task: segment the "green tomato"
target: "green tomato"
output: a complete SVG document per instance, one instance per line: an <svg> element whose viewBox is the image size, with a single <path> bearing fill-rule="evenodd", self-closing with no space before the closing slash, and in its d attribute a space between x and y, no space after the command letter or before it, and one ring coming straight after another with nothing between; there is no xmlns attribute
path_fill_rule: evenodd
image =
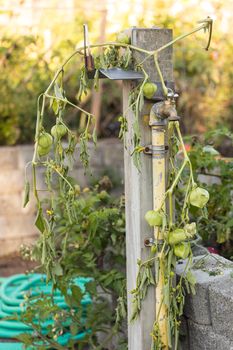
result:
<svg viewBox="0 0 233 350"><path fill-rule="evenodd" d="M143 94L147 99L151 99L153 97L157 90L157 85L153 83L147 82L143 87Z"/></svg>
<svg viewBox="0 0 233 350"><path fill-rule="evenodd" d="M60 124L58 124L54 125L51 129L51 134L54 138L59 139L66 135L67 131L66 127L64 125Z"/></svg>
<svg viewBox="0 0 233 350"><path fill-rule="evenodd" d="M184 226L184 229L188 238L190 238L194 236L195 236L195 235L197 231L196 227L196 223L195 222L191 222L193 223L187 224Z"/></svg>
<svg viewBox="0 0 233 350"><path fill-rule="evenodd" d="M45 132L44 132L42 133L41 133L38 139L38 146L42 147L40 148L44 148L46 149L52 146L53 141L52 137L49 133Z"/></svg>
<svg viewBox="0 0 233 350"><path fill-rule="evenodd" d="M173 231L169 232L168 239L168 243L171 245L175 245L186 240L187 238L186 233L184 229L180 229L178 228Z"/></svg>
<svg viewBox="0 0 233 350"><path fill-rule="evenodd" d="M130 37L124 32L119 32L116 37L116 41L123 44L130 44Z"/></svg>
<svg viewBox="0 0 233 350"><path fill-rule="evenodd" d="M145 215L145 219L151 227L152 226L161 226L163 222L163 218L161 214L157 211L152 210L148 211Z"/></svg>
<svg viewBox="0 0 233 350"><path fill-rule="evenodd" d="M151 253L154 254L157 252L157 246L153 244L151 247Z"/></svg>
<svg viewBox="0 0 233 350"><path fill-rule="evenodd" d="M50 151L51 150L51 146L49 146L45 148L41 146L40 146L38 143L37 152L39 156L43 156L47 155Z"/></svg>
<svg viewBox="0 0 233 350"><path fill-rule="evenodd" d="M77 184L74 186L75 192L76 195L80 195L81 191L81 189L79 185Z"/></svg>
<svg viewBox="0 0 233 350"><path fill-rule="evenodd" d="M123 227L124 225L124 220L120 219L118 219L116 223L116 226L119 227Z"/></svg>
<svg viewBox="0 0 233 350"><path fill-rule="evenodd" d="M104 190L103 190L98 194L98 198L103 201L105 201L109 199L110 197L108 193Z"/></svg>
<svg viewBox="0 0 233 350"><path fill-rule="evenodd" d="M190 194L189 199L190 204L194 206L199 208L203 208L207 203L209 199L209 192L206 190L200 187L197 187L193 189Z"/></svg>
<svg viewBox="0 0 233 350"><path fill-rule="evenodd" d="M186 259L190 253L190 248L188 243L181 242L183 243L180 243L174 246L174 252L175 256L182 259Z"/></svg>

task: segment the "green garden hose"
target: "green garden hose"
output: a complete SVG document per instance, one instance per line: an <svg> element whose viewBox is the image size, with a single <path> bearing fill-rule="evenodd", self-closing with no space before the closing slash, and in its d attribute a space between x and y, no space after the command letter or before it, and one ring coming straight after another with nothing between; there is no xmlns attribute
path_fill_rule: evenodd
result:
<svg viewBox="0 0 233 350"><path fill-rule="evenodd" d="M60 308L65 309L69 308L59 290L53 290L51 283L46 284L46 276L41 274L31 274L29 275L21 274L6 278L0 278L0 338L9 340L17 338L21 334L26 333L33 334L33 329L19 321L15 320L5 320L3 319L17 313L18 317L25 309L25 297L34 297L36 302L37 297L53 295L53 302ZM88 293L85 293L85 284L92 280L89 278L78 277L78 278L74 279L74 284L80 288L84 294L81 302L82 314L81 323L85 325L85 310L87 305L91 304L91 299ZM68 332L58 337L57 342L61 345L66 345L70 339L79 340L86 336L86 332L80 331L77 335L73 336ZM0 342L0 350L23 350L23 343L10 342ZM42 331L45 335L47 326L53 323L52 319L43 323L42 327ZM68 318L64 326L69 325L70 321ZM31 347L30 349L35 349L35 347Z"/></svg>

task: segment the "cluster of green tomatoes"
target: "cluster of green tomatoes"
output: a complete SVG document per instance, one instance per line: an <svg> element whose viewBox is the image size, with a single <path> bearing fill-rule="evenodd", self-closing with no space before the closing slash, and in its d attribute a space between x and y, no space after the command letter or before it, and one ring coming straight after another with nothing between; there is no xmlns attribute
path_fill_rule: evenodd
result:
<svg viewBox="0 0 233 350"><path fill-rule="evenodd" d="M53 143L53 139L55 140L59 140L64 136L67 134L67 129L64 124L58 123L52 127L51 130L51 134L47 133L49 132L42 131L39 136L38 138L37 145L37 152L39 156L43 156L47 155L50 151L52 147Z"/></svg>
<svg viewBox="0 0 233 350"><path fill-rule="evenodd" d="M190 247L189 240L193 238L196 234L196 222L186 223L183 227L175 228L167 232L165 229L164 237L167 242L173 249L174 253L176 257L181 259L185 259L189 256L190 252ZM209 195L208 191L203 188L199 187L196 184L191 191L188 200L190 205L203 209L207 203L209 199ZM162 227L164 219L164 214L160 211L151 210L146 213L145 218L149 225L155 227Z"/></svg>

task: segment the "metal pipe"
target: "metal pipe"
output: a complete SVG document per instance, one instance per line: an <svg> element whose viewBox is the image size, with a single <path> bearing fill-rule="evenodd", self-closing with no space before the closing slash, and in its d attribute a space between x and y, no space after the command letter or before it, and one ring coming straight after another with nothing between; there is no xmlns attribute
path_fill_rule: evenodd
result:
<svg viewBox="0 0 233 350"><path fill-rule="evenodd" d="M166 149L165 145L166 139L167 119L158 118L153 110L154 105L152 108L150 116L150 123L152 134L152 168L153 190L153 209L158 210L161 206L163 202L166 188ZM168 311L164 301L164 293L163 293L165 281L164 270L164 254L162 250L163 241L164 239L162 231L159 227L154 227L154 238L158 243L158 261L155 263L160 265L155 269L158 273L155 293L156 303L156 319L158 326L161 339L165 350L168 350L168 329L167 325L168 319Z"/></svg>

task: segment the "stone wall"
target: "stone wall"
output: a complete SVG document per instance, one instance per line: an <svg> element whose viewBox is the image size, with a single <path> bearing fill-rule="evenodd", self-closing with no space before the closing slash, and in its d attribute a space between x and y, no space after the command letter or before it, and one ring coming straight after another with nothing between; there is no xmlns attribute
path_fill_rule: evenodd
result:
<svg viewBox="0 0 233 350"><path fill-rule="evenodd" d="M36 232L34 226L34 209L31 203L27 208L23 209L22 204L23 199L24 177L24 168L26 163L31 159L32 151L32 146L24 146L22 147L0 147L0 201L1 199L0 208L0 256L6 255L18 249L21 243L26 242L31 242L35 236Z"/></svg>
<svg viewBox="0 0 233 350"><path fill-rule="evenodd" d="M0 257L19 250L20 244L25 243L29 243L33 241L38 234L34 226L35 214L35 206L32 200L26 208L22 208L25 166L32 159L33 149L33 145L24 145L26 146L4 147L0 147L0 198L1 202L0 207ZM84 187L92 183L105 174L110 174L118 184L123 184L123 147L121 142L116 139L99 140L97 148L90 144L89 146L91 157L91 163L90 170L86 175L82 166L78 160L78 157L71 175L78 180L80 185ZM40 186L43 186L42 175L41 173Z"/></svg>
<svg viewBox="0 0 233 350"><path fill-rule="evenodd" d="M184 314L181 330L181 346L182 350L233 350L233 263L215 254L207 256L197 256L194 260L196 267L193 271L197 281L196 288L196 295L186 295ZM178 264L177 271L180 276L184 270L185 262Z"/></svg>

